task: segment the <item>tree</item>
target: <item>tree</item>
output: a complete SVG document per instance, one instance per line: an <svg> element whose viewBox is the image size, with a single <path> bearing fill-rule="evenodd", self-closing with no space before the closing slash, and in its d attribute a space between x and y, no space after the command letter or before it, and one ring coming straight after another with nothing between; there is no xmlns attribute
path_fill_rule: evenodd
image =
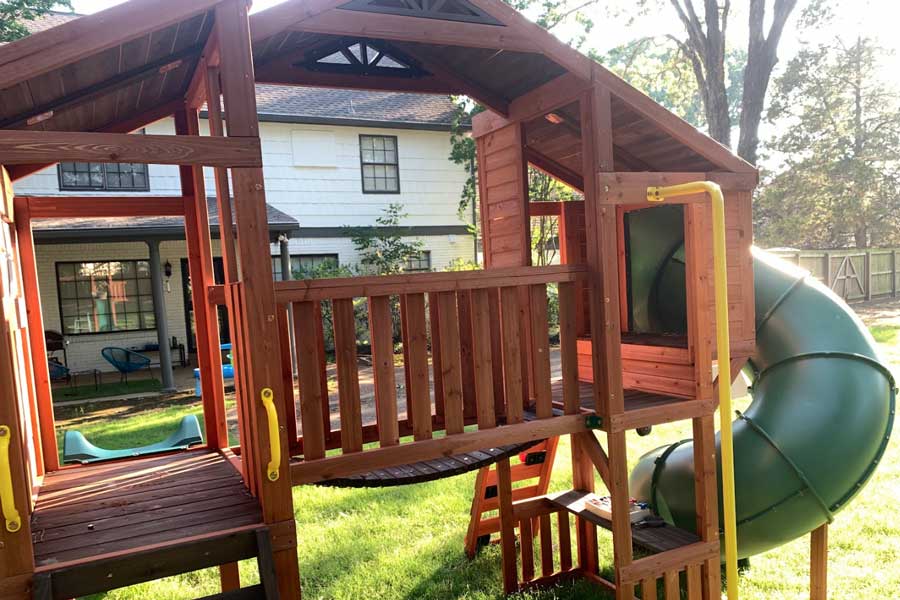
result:
<svg viewBox="0 0 900 600"><path fill-rule="evenodd" d="M35 20L50 11L56 6L72 10L70 0L0 0L0 43L13 41L29 34L26 22Z"/></svg>
<svg viewBox="0 0 900 600"><path fill-rule="evenodd" d="M667 0L675 11L685 33L682 38L672 34L665 36L676 45L689 62L702 102L709 135L729 148L731 143L733 93L729 96L729 73L726 67L728 25L731 8L731 0L703 0L700 11L694 4L695 0ZM767 0L749 0L748 43L740 90L739 114L740 132L737 153L749 162L756 164L759 141L758 132L771 75L778 60L777 51L783 31L796 5L798 0L773 0L770 22L766 30ZM641 4L645 10L651 4L659 4L663 0L643 0ZM813 0L813 4L818 6L820 0Z"/></svg>
<svg viewBox="0 0 900 600"><path fill-rule="evenodd" d="M704 104L699 94L690 56L684 53L684 49L669 38L652 37L639 39L612 49L603 56L592 52L591 56L660 104L698 128L706 128L708 124ZM740 50L730 49L725 56L729 120L732 126L737 125L740 115L740 103L743 81L741 74L746 64L746 53Z"/></svg>
<svg viewBox="0 0 900 600"><path fill-rule="evenodd" d="M766 149L784 164L769 177L756 204L757 234L761 242L773 245L827 247L887 245L900 243L900 104L898 90L878 79L885 53L866 38L857 38L851 46L841 41L801 51L778 80L768 116L782 132Z"/></svg>
<svg viewBox="0 0 900 600"><path fill-rule="evenodd" d="M402 220L407 217L402 203L396 202L388 205L381 216L376 218L376 228L351 228L352 243L361 256L360 263L364 272L377 275L392 275L402 272L407 260L419 254L424 246L420 239L410 242L404 241L400 228Z"/></svg>

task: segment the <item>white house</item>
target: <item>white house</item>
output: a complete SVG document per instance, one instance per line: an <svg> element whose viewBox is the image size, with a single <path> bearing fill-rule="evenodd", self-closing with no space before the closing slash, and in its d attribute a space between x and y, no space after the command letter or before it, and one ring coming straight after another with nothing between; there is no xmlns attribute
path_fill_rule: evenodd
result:
<svg viewBox="0 0 900 600"><path fill-rule="evenodd" d="M402 224L404 238L422 240L424 252L407 265L410 270L442 270L454 259L475 260L475 242L470 230L472 216L460 216L457 206L467 173L450 159L450 130L454 107L448 97L407 94L258 85L257 96L273 258L273 275L282 278L280 252L289 251L293 271L330 261L351 266L360 259L350 239L348 227L373 227L390 203L401 202L407 215ZM132 218L124 219L60 219L36 221L34 229L45 330L62 334L65 340L65 362L71 370L111 369L101 356L101 349L110 346L140 349L157 342L154 302L164 303L169 336L185 346L189 358L192 348L190 296L182 222L171 218ZM177 167L157 165L110 165L64 163L37 173L16 183L16 194L48 196L65 195L181 195ZM150 278L150 256L157 250L164 277L162 298L154 299ZM173 120L163 120L146 128L145 133L175 133ZM211 224L218 224L214 202L209 202ZM214 189L211 170L206 171L208 191ZM49 17L54 23L72 16L56 14Z"/></svg>

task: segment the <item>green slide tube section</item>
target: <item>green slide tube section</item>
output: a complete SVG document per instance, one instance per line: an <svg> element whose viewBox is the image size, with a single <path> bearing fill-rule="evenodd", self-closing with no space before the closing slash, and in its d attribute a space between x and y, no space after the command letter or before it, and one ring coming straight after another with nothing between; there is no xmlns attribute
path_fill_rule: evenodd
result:
<svg viewBox="0 0 900 600"><path fill-rule="evenodd" d="M824 524L850 502L870 478L882 456L892 428L896 390L891 374L879 357L874 341L863 323L843 301L801 269L754 248L757 347L749 363L753 378L751 406L733 422L739 556L744 558L780 546ZM665 520L687 530L695 529L693 447L690 439L656 449L643 457L631 475L631 496L648 502ZM662 273L655 279L661 285L684 280L682 254L671 251L665 256L635 258L644 264L657 262ZM649 292L658 299L667 297L658 290Z"/></svg>

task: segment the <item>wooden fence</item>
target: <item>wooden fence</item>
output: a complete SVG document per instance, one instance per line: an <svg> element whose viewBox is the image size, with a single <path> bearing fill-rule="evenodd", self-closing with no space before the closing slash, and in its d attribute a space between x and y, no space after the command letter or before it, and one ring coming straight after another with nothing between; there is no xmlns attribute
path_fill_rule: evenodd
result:
<svg viewBox="0 0 900 600"><path fill-rule="evenodd" d="M838 295L848 302L857 302L882 298L896 298L900 284L900 275L898 271L900 249L891 248L860 250L851 249L843 250L771 250L772 253L810 271L812 275L827 285Z"/></svg>

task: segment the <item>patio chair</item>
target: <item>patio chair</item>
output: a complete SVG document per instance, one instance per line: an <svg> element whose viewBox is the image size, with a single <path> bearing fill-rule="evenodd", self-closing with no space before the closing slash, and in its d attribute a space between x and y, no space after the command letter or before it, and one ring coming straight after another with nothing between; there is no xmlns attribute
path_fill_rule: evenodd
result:
<svg viewBox="0 0 900 600"><path fill-rule="evenodd" d="M144 355L124 348L116 347L106 347L101 350L101 354L105 360L111 364L120 374L120 380L127 383L128 379L128 374L147 368L150 372L152 377L151 359Z"/></svg>
<svg viewBox="0 0 900 600"><path fill-rule="evenodd" d="M70 371L66 366L55 360L51 359L48 362L49 377L51 382L70 381L71 377Z"/></svg>

